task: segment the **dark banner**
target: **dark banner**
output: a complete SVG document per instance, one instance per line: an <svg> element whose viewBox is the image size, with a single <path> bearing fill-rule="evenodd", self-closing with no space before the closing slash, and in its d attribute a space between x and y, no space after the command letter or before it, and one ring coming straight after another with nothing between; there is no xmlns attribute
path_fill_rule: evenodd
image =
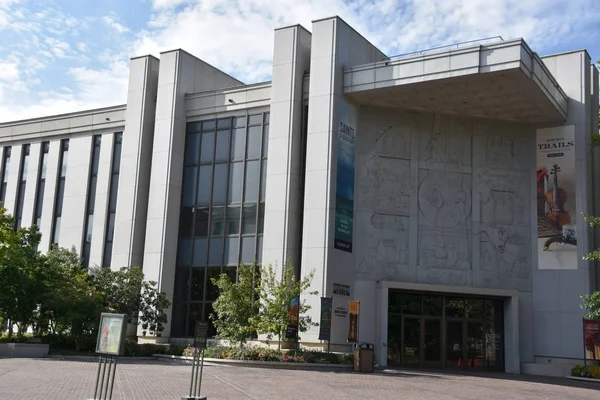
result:
<svg viewBox="0 0 600 400"><path fill-rule="evenodd" d="M349 327L348 342L358 342L358 325L359 309L360 301L349 301L349 312L350 320Z"/></svg>
<svg viewBox="0 0 600 400"><path fill-rule="evenodd" d="M299 297L294 297L290 302L288 306L288 325L286 331L285 338L290 339L296 339L298 335L299 308Z"/></svg>
<svg viewBox="0 0 600 400"><path fill-rule="evenodd" d="M587 360L600 360L600 320L584 319L583 322L584 329L585 351L585 355Z"/></svg>
<svg viewBox="0 0 600 400"><path fill-rule="evenodd" d="M319 340L330 340L331 320L332 310L332 306L333 298L329 297L321 297L321 312L320 319L319 336Z"/></svg>

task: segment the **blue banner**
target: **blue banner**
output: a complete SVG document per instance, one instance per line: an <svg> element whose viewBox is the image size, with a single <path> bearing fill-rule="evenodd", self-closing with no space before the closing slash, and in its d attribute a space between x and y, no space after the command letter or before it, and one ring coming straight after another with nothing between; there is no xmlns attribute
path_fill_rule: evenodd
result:
<svg viewBox="0 0 600 400"><path fill-rule="evenodd" d="M321 297L321 311L319 329L319 340L330 340L331 326L332 304L332 297Z"/></svg>

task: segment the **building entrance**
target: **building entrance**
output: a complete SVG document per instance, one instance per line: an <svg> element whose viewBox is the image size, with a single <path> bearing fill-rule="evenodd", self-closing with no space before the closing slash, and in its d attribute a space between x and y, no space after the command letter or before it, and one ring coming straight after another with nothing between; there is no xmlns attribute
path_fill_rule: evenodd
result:
<svg viewBox="0 0 600 400"><path fill-rule="evenodd" d="M470 297L451 295L410 292L390 289L388 297L388 365L395 365L442 368L467 368L497 370L504 371L503 301L499 299Z"/></svg>

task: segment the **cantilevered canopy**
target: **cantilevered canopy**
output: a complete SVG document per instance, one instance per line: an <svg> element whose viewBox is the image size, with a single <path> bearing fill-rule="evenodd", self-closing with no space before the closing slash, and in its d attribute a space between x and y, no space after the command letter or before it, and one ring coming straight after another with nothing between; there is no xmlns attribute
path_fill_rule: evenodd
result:
<svg viewBox="0 0 600 400"><path fill-rule="evenodd" d="M344 69L344 93L360 104L374 106L456 114L487 118L535 123L565 122L567 114L567 97L554 78L545 67L542 60L531 50L523 40L519 39L405 58L396 59Z"/></svg>

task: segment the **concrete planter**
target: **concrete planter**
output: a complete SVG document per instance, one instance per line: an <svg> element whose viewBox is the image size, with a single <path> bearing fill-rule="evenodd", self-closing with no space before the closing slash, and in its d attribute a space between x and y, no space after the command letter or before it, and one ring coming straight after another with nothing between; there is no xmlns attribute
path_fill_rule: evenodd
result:
<svg viewBox="0 0 600 400"><path fill-rule="evenodd" d="M40 358L48 356L49 348L49 344L21 343L0 343L0 358L4 357L9 358Z"/></svg>

